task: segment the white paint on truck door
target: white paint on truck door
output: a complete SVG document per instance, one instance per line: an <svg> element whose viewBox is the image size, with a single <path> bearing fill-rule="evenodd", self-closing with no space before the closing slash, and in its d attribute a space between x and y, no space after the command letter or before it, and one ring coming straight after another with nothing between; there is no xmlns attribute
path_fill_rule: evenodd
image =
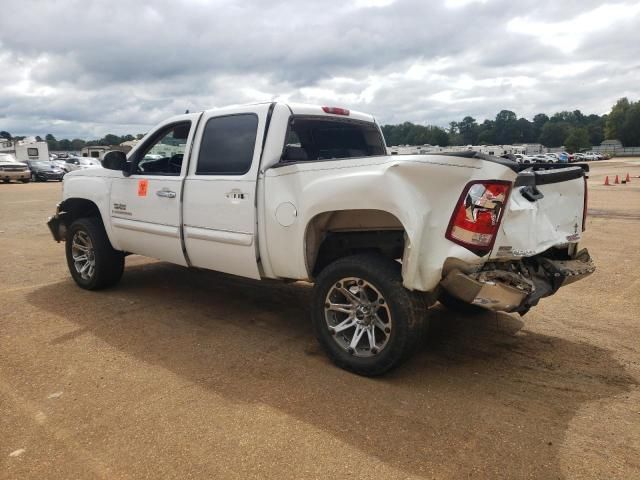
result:
<svg viewBox="0 0 640 480"><path fill-rule="evenodd" d="M183 207L185 245L190 262L194 266L252 278L260 278L257 259L256 188L262 144L269 105L265 104L237 108L205 113L200 122L194 148L194 153L185 183Z"/></svg>
<svg viewBox="0 0 640 480"><path fill-rule="evenodd" d="M180 202L183 177L186 173L186 160L183 166L183 159L188 158L196 115L186 115L171 120L151 134L136 151L132 153L130 160L137 166L131 176L113 179L111 191L110 213L113 232L117 243L122 250L147 256L182 265L186 265L180 238Z"/></svg>

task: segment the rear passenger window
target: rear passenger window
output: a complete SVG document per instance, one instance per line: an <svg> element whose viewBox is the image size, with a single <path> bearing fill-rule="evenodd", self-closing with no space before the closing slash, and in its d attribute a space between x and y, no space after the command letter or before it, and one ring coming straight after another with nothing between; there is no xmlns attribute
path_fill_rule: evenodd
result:
<svg viewBox="0 0 640 480"><path fill-rule="evenodd" d="M258 118L255 114L241 114L228 116L211 118L206 123L203 134L197 163L196 174L201 175L242 175L249 171L251 167L256 139Z"/></svg>

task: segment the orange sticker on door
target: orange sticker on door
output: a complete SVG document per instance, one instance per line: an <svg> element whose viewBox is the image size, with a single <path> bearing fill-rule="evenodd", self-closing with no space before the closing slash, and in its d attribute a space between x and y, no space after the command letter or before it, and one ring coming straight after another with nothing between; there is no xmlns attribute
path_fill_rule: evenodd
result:
<svg viewBox="0 0 640 480"><path fill-rule="evenodd" d="M146 197L147 196L148 184L148 180L146 179L140 179L138 182L138 196L142 197Z"/></svg>

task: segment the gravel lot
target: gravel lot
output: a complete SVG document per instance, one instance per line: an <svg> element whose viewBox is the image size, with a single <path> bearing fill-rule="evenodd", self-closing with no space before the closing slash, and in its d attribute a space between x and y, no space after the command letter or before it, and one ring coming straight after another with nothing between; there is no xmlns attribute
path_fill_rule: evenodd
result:
<svg viewBox="0 0 640 480"><path fill-rule="evenodd" d="M0 186L0 478L178 478L375 478L384 479L407 478L640 478L640 177L628 185L602 187L604 175L640 175L640 159L593 162L590 184L590 215L585 243L599 267L592 277L567 287L522 318L505 314L464 317L435 306L431 333L418 356L398 370L380 379L360 378L333 367L317 347L310 328L307 285L251 281L209 272L193 271L135 256L128 257L126 273L119 287L103 292L87 292L75 287L66 270L63 245L53 242L44 223L61 195L60 183Z"/></svg>

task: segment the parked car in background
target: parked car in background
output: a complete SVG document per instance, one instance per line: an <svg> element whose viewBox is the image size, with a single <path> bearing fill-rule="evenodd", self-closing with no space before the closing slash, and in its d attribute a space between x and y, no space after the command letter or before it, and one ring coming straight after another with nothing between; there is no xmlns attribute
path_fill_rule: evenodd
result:
<svg viewBox="0 0 640 480"><path fill-rule="evenodd" d="M61 169L66 173L67 173L73 170L70 167L66 162L64 159L55 159L51 160L51 163Z"/></svg>
<svg viewBox="0 0 640 480"><path fill-rule="evenodd" d="M31 181L44 181L53 180L62 181L63 178L66 172L56 165L49 161L39 161L29 160L26 162L31 173Z"/></svg>
<svg viewBox="0 0 640 480"><path fill-rule="evenodd" d="M591 156L596 160L604 160L605 158L605 156L598 152L590 151L585 153L587 154L585 155Z"/></svg>
<svg viewBox="0 0 640 480"><path fill-rule="evenodd" d="M0 178L4 183L8 183L12 180L20 181L27 184L31 179L31 173L28 166L24 163L18 162L12 154L2 153L4 154L0 154Z"/></svg>
<svg viewBox="0 0 640 480"><path fill-rule="evenodd" d="M102 167L100 161L93 158L71 156L64 160L68 169L68 171L83 170Z"/></svg>
<svg viewBox="0 0 640 480"><path fill-rule="evenodd" d="M546 155L542 154L536 154L538 155L534 155L533 158L534 163L549 163L549 159Z"/></svg>

